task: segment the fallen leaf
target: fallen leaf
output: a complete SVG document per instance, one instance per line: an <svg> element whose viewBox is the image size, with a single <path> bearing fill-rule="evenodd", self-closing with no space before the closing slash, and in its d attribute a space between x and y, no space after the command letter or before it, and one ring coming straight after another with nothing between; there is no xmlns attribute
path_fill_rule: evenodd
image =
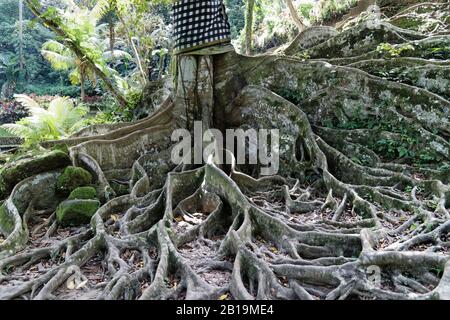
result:
<svg viewBox="0 0 450 320"><path fill-rule="evenodd" d="M226 300L228 297L228 293L226 294L224 294L219 297L219 300Z"/></svg>
<svg viewBox="0 0 450 320"><path fill-rule="evenodd" d="M178 222L179 222L183 221L183 217L181 216L177 216L176 218L175 216L175 221Z"/></svg>
<svg viewBox="0 0 450 320"><path fill-rule="evenodd" d="M279 253L278 252L277 248L273 247L271 247L269 248L271 252L275 253Z"/></svg>
<svg viewBox="0 0 450 320"><path fill-rule="evenodd" d="M114 214L113 215L112 213L111 218L113 221L113 222L117 222L119 218L118 219L118 215Z"/></svg>

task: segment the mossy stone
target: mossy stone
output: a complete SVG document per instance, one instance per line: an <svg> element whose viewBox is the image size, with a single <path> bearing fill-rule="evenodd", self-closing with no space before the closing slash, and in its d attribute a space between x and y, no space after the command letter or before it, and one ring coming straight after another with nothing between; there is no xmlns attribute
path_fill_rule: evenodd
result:
<svg viewBox="0 0 450 320"><path fill-rule="evenodd" d="M97 192L95 188L87 186L88 187L79 187L73 190L70 194L68 198L69 200L78 199L97 199Z"/></svg>
<svg viewBox="0 0 450 320"><path fill-rule="evenodd" d="M56 150L35 156L14 161L4 166L0 174L0 199L7 197L17 183L27 178L43 172L59 169L70 165L71 161L67 154L59 150Z"/></svg>
<svg viewBox="0 0 450 320"><path fill-rule="evenodd" d="M100 207L100 203L98 200L82 199L76 199L72 200L67 200L61 203L58 207L56 211L57 220L61 226L77 226L89 223L92 217Z"/></svg>
<svg viewBox="0 0 450 320"><path fill-rule="evenodd" d="M57 186L58 191L63 191L61 192L69 193L77 188L82 186L86 186L92 183L92 176L89 172L82 168L78 167L68 166L60 176L58 177Z"/></svg>

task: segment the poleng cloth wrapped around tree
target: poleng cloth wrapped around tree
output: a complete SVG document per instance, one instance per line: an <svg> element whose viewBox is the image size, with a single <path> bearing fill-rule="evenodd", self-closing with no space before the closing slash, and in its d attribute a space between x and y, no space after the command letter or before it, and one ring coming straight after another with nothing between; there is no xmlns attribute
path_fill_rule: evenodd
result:
<svg viewBox="0 0 450 320"><path fill-rule="evenodd" d="M174 28L174 53L177 54L191 51L219 44L231 42L230 29L223 0L181 0L174 1L172 10L173 14Z"/></svg>

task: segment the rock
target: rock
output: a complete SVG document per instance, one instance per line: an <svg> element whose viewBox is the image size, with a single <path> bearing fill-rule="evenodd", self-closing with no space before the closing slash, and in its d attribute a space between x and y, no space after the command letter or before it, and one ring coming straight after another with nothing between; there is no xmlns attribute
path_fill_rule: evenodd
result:
<svg viewBox="0 0 450 320"><path fill-rule="evenodd" d="M92 183L92 176L89 172L82 168L78 167L68 166L60 176L57 182L57 190L67 193L71 192L79 187L88 185Z"/></svg>
<svg viewBox="0 0 450 320"><path fill-rule="evenodd" d="M61 226L75 226L89 223L92 217L96 212L100 206L100 202L98 200L82 199L77 199L73 200L67 200L61 203L56 210L56 214L57 220Z"/></svg>
<svg viewBox="0 0 450 320"><path fill-rule="evenodd" d="M70 194L68 198L69 200L78 199L91 199L97 200L97 192L95 188L87 186L88 187L79 187L73 190Z"/></svg>
<svg viewBox="0 0 450 320"><path fill-rule="evenodd" d="M16 184L25 179L40 173L66 167L72 162L67 154L59 150L55 150L43 154L32 157L21 159L10 163L5 166L4 167L0 174L0 199L3 199L8 196Z"/></svg>

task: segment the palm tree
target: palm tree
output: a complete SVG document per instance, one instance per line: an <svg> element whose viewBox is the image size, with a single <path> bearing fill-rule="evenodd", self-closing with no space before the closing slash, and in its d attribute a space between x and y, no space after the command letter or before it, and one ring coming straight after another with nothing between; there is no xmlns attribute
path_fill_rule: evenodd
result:
<svg viewBox="0 0 450 320"><path fill-rule="evenodd" d="M56 33L63 41L54 53L44 53L60 65L61 70L68 67L63 65L72 60L69 66L75 66L79 70L72 75L72 79L76 79L78 74L79 82L84 84L90 72L95 73L96 76L102 80L106 87L122 106L127 106L127 101L125 95L128 88L125 80L118 75L118 72L108 67L107 63L102 59L103 53L93 41L97 37L96 30L97 23L101 17L95 11L80 7L72 0L62 0L65 5L65 10L57 10L54 17L47 15L43 10L38 1L30 0L25 0L28 7L42 22L46 26ZM66 56L59 54L66 51L60 49L64 47L68 49L73 53ZM47 48L46 51L54 51ZM75 60L73 56L78 57Z"/></svg>

